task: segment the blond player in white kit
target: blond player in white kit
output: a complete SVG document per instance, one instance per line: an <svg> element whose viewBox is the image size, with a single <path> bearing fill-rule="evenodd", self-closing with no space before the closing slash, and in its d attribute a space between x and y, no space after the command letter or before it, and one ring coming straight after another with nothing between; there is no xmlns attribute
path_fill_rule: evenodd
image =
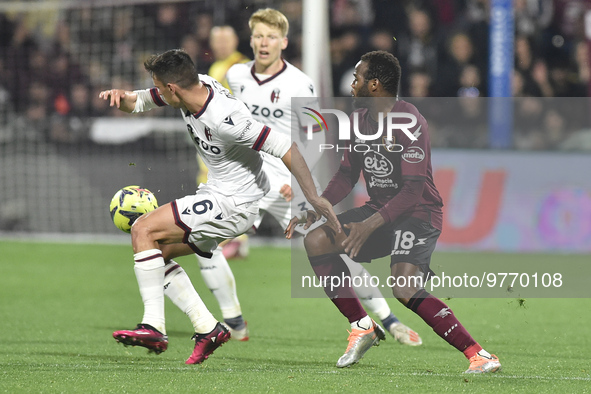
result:
<svg viewBox="0 0 591 394"><path fill-rule="evenodd" d="M181 50L171 50L151 57L143 65L152 76L155 88L132 91L113 89L101 92L99 96L125 112L136 113L167 105L180 109L190 135L200 156L209 168L208 181L193 194L174 200L139 218L132 227L131 233L135 264L134 268L144 308L143 319L134 329L114 331L113 336L118 342L128 345L145 347L157 353L165 351L168 345L164 312L164 294L188 315L195 329L195 347L186 364L202 363L216 349L230 339L230 331L213 317L196 292L188 276L172 258L195 253L208 258L222 240L236 237L249 229L257 218L259 200L270 190L269 182L262 168L261 151L277 157L293 172L311 204L326 216L336 229L341 229L327 200L319 198L310 173L297 147L286 137L254 119L244 104L211 77L197 74L195 66L188 54Z"/></svg>
<svg viewBox="0 0 591 394"><path fill-rule="evenodd" d="M233 65L225 76L234 95L246 104L255 119L297 142L301 149L309 168L313 169L320 159L319 145L325 142L325 135L311 117L305 115L304 108L292 108L291 102L294 97L310 99L305 106L318 109L317 95L313 81L304 73L281 57L282 51L287 47L289 24L287 19L280 11L268 8L259 10L252 15L249 21L251 32L250 44L253 50L254 60L246 63ZM265 213L271 214L275 218L282 228L286 228L294 214L292 207L305 212L311 207L297 186L291 187L291 174L279 158L263 153L264 164L263 168L269 178L271 189L259 203L261 214L254 223L255 229L260 224ZM398 320L377 288L356 288L360 299L366 308L377 315L389 332L401 343L413 346L421 345L422 341L418 334ZM218 255L206 263L203 258L199 258L202 266L207 265L209 270L201 272L209 276L223 275L212 280L217 286L212 293L223 295L217 298L223 311L240 311L240 305L236 296L235 281L227 262L218 250ZM371 276L362 266L345 256L344 258L353 276ZM236 338L247 339L249 334L245 322L244 325L231 333ZM242 318L241 313L239 319L228 319L235 316L223 315L226 322L239 323ZM306 137L310 130L313 131L311 141ZM292 124L297 126L297 132L292 133Z"/></svg>

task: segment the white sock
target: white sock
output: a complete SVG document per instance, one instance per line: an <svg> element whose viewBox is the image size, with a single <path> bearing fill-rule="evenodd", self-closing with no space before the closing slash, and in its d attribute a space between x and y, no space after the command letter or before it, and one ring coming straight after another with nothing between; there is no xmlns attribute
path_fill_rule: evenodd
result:
<svg viewBox="0 0 591 394"><path fill-rule="evenodd" d="M370 274L361 264L354 261L344 254L340 255L340 256L347 265L351 274L352 279L354 277L368 278L358 282L369 285L368 286L354 287L355 292L366 310L368 310L376 315L381 320L387 318L391 312L390 307L377 287L370 286Z"/></svg>
<svg viewBox="0 0 591 394"><path fill-rule="evenodd" d="M165 266L164 294L181 310L189 317L196 333L209 333L215 328L217 321L208 309L196 291L190 279L182 267L171 259Z"/></svg>
<svg viewBox="0 0 591 394"><path fill-rule="evenodd" d="M375 314L380 320L384 320L392 313L390 308L388 304L384 298L365 298L359 297L360 300L365 309Z"/></svg>
<svg viewBox="0 0 591 394"><path fill-rule="evenodd" d="M142 321L143 324L149 324L166 335L164 309L164 294L163 290L164 278L164 261L160 249L151 249L134 254L134 269L138 284L140 293L144 304L144 313Z"/></svg>
<svg viewBox="0 0 591 394"><path fill-rule="evenodd" d="M351 327L352 329L356 329L367 330L374 326L372 320L369 316L365 316L365 317L361 319L351 323Z"/></svg>
<svg viewBox="0 0 591 394"><path fill-rule="evenodd" d="M221 247L218 247L213 253L212 257L209 259L196 255L200 266L202 276L205 283L216 298L218 302L224 319L234 318L242 315L240 304L237 297L236 285L234 276L226 259L223 255Z"/></svg>

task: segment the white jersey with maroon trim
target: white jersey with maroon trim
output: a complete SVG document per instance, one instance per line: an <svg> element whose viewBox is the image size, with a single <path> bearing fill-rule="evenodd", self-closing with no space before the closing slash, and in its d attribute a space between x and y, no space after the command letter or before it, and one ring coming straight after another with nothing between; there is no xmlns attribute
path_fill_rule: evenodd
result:
<svg viewBox="0 0 591 394"><path fill-rule="evenodd" d="M318 108L315 88L312 80L305 74L297 68L284 60L284 65L278 73L270 76L256 74L254 70L254 61L233 65L226 74L227 80L233 94L247 105L253 117L260 122L271 127L275 131L279 131L299 143L306 139L305 134L309 125L314 132L320 130L318 124L309 116L304 113L308 111L303 108L292 108L292 98L301 97L311 97L308 107ZM265 161L265 170L280 174L291 180L291 175L281 161L266 154L262 154ZM294 128L297 127L298 133L292 133L292 119Z"/></svg>
<svg viewBox="0 0 591 394"><path fill-rule="evenodd" d="M231 197L238 204L260 200L269 190L269 181L262 168L263 162L259 151L270 149L268 139L271 128L255 120L245 105L214 79L206 75L199 75L200 79L209 88L209 95L202 109L197 113L180 110L187 125L188 131L202 159L209 170L207 184L209 188L225 196ZM145 110L158 106L168 105L153 87L149 96L145 95L146 99L151 101ZM283 142L280 155L284 154L289 147L289 142Z"/></svg>

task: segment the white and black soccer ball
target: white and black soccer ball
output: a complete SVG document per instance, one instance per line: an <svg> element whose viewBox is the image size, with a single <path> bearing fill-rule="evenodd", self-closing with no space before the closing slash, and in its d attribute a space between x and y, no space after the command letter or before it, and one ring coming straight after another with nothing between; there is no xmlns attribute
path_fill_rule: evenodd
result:
<svg viewBox="0 0 591 394"><path fill-rule="evenodd" d="M139 186L127 186L116 192L111 201L110 206L110 211L111 217L115 226L126 233L130 233L132 225L139 217L145 213L155 210L158 206L156 198L152 192Z"/></svg>

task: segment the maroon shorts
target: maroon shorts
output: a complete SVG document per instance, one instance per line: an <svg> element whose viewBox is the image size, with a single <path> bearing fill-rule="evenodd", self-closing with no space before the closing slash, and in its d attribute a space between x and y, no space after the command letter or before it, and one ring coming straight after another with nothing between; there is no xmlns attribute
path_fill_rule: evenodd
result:
<svg viewBox="0 0 591 394"><path fill-rule="evenodd" d="M429 267L432 254L435 248L437 240L441 232L429 223L421 219L413 217L406 217L380 227L371 234L354 260L358 262L366 262L389 255L391 256L391 265L401 262L410 263L419 267L421 271L429 276L434 274ZM344 212L337 216L342 225L353 222L361 222L374 214L377 210L365 205ZM348 234L348 230L343 227L344 232Z"/></svg>

